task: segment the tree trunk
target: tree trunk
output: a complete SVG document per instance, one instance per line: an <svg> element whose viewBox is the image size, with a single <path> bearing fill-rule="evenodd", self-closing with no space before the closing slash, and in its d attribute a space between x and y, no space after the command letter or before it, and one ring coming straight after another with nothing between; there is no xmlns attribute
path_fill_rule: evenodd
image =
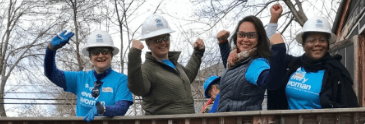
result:
<svg viewBox="0 0 365 124"><path fill-rule="evenodd" d="M4 103L4 99L3 99L5 94L4 93L5 85L6 81L3 81L4 76L3 78L2 76L1 83L0 98L0 103ZM6 104L2 104L1 106L0 104L0 117L7 117L4 105Z"/></svg>
<svg viewBox="0 0 365 124"><path fill-rule="evenodd" d="M299 0L295 0L296 2L297 7L298 5L299 10L297 10L295 9L295 5L289 0L283 0L285 3L289 8L293 15L295 19L295 21L297 21L300 25L301 26L303 27L304 23L307 21L307 17L304 12L302 6L301 2Z"/></svg>
<svg viewBox="0 0 365 124"><path fill-rule="evenodd" d="M78 36L79 36L78 31L77 16L77 2L76 0L74 1L71 0L73 11L73 17L75 29L76 43L75 41L76 47L76 53L78 65L79 68L78 69L79 71L83 70L83 64L79 53L80 49L79 51L80 47L79 49L80 45L80 42Z"/></svg>

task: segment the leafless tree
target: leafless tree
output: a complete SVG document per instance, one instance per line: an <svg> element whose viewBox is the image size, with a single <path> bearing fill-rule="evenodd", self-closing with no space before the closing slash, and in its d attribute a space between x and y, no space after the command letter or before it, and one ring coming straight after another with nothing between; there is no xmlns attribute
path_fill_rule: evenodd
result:
<svg viewBox="0 0 365 124"><path fill-rule="evenodd" d="M42 50L43 52L45 46L44 42L48 33L54 25L59 24L58 20L41 20L50 15L52 13L42 11L43 6L46 6L43 1L30 0L22 1L11 0L9 1L3 1L0 3L2 7L0 10L0 13L3 15L0 19L1 42L0 45L0 68L1 80L0 99L0 103L4 103L5 86L10 76L14 73L30 73L35 70L34 66L26 66L33 64L31 62L41 61L41 57L44 53L38 51ZM5 111L4 104L0 104L0 116L3 117L7 116ZM30 79L34 79L39 75L35 75L29 74L34 77L27 77Z"/></svg>

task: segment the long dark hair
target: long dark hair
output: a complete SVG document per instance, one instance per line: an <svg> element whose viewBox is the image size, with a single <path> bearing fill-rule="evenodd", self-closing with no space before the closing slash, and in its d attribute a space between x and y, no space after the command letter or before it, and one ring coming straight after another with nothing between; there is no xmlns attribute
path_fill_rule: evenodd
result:
<svg viewBox="0 0 365 124"><path fill-rule="evenodd" d="M257 50L258 56L256 57L261 57L266 58L268 59L271 55L270 45L269 44L269 40L267 36L266 32L262 23L261 20L256 17L252 15L251 16L247 16L241 20L239 22L230 41L235 43L234 44L237 46L237 33L241 24L246 21L249 22L253 23L257 32L258 36Z"/></svg>

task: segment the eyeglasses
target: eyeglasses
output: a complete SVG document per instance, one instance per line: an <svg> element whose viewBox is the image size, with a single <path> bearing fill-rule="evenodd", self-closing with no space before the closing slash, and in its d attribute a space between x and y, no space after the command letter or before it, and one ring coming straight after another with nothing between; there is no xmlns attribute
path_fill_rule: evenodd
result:
<svg viewBox="0 0 365 124"><path fill-rule="evenodd" d="M326 43L328 39L324 38L317 39L315 38L308 38L304 41L307 42L309 44L313 44L317 41L319 41L319 43Z"/></svg>
<svg viewBox="0 0 365 124"><path fill-rule="evenodd" d="M92 90L92 95L95 99L96 98L99 96L100 92L100 86L104 83L101 81L96 81L94 84L94 88Z"/></svg>
<svg viewBox="0 0 365 124"><path fill-rule="evenodd" d="M255 32L243 32L239 31L238 33L237 31L237 36L238 38L242 38L246 37L250 39L258 38L257 37L257 33Z"/></svg>
<svg viewBox="0 0 365 124"><path fill-rule="evenodd" d="M96 56L100 54L100 53L104 55L108 54L112 54L112 49L110 48L91 48L89 51L90 55L92 55Z"/></svg>
<svg viewBox="0 0 365 124"><path fill-rule="evenodd" d="M148 41L152 41L153 43L158 44L162 42L163 41L165 41L166 42L170 40L170 35L165 35L167 36L157 37L159 38L148 39Z"/></svg>

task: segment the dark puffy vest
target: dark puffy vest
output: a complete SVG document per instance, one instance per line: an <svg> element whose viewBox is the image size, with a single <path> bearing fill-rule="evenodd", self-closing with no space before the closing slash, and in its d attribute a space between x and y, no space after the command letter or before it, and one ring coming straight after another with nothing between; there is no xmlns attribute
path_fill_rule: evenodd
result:
<svg viewBox="0 0 365 124"><path fill-rule="evenodd" d="M220 97L218 107L218 112L240 111L253 110L261 110L262 108L262 101L263 103L265 89L250 83L245 79L245 75L247 70L249 66L252 63L253 59L252 57L245 60L239 64L233 67L229 70L226 70L222 77L220 81Z"/></svg>

